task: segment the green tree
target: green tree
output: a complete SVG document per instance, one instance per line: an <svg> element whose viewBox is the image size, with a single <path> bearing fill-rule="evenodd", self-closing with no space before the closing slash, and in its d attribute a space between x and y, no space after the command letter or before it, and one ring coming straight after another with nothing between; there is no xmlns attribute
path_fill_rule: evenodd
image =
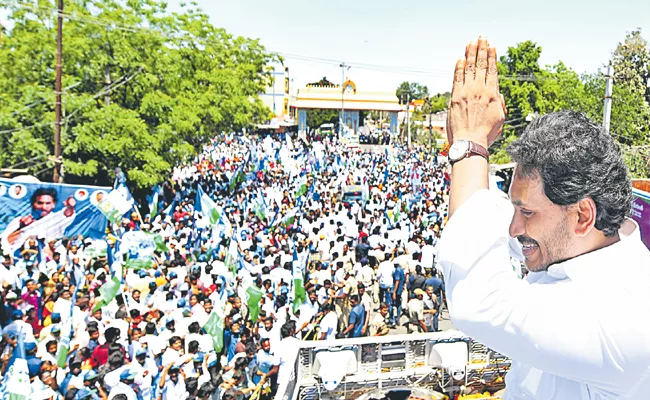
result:
<svg viewBox="0 0 650 400"><path fill-rule="evenodd" d="M396 96L401 104L405 104L409 103L414 100L418 99L422 99L428 97L429 93L427 87L418 83L405 81L400 84L396 90Z"/></svg>
<svg viewBox="0 0 650 400"><path fill-rule="evenodd" d="M647 40L642 37L641 29L640 28L627 33L624 41L618 45L612 56L612 63L614 67L614 75L618 84L622 84L627 87L633 92L643 95L646 103L650 103L650 53Z"/></svg>
<svg viewBox="0 0 650 400"><path fill-rule="evenodd" d="M308 109L307 112L307 124L310 128L315 129L326 123L331 123L337 125L339 120L339 110L321 109Z"/></svg>
<svg viewBox="0 0 650 400"><path fill-rule="evenodd" d="M166 12L167 3L151 0L66 0L63 54L63 78L65 110L63 144L65 182L110 185L115 167L121 167L136 189L144 190L168 177L170 167L187 158L218 133L235 131L263 120L269 111L258 98L272 79L267 65L281 60L254 40L233 36L209 23L207 16L192 3L177 13ZM55 14L53 1L40 0L36 6L13 2L0 2L9 8L13 27L5 33L0 51L0 64L13 66L0 71L0 145L4 150L0 156L0 166L12 166L18 161L53 153L54 111ZM47 170L38 176L42 179L49 179ZM37 173L43 165L32 167L30 172Z"/></svg>
<svg viewBox="0 0 650 400"><path fill-rule="evenodd" d="M602 123L603 113L603 100L605 93L605 77L602 71L580 76L561 62L544 68L538 64L542 49L530 40L509 48L506 54L500 58L498 68L500 76L500 89L505 99L508 110L503 135L491 149L491 161L498 163L510 162L504 149L520 135L531 120L544 113L568 109L584 112L595 122ZM650 177L650 160L646 147L650 142L650 112L648 83L650 79L650 53L647 42L641 35L640 29L627 34L624 41L618 45L613 55L614 80L610 126L610 132L621 144L626 162L633 176L640 177Z"/></svg>
<svg viewBox="0 0 650 400"><path fill-rule="evenodd" d="M324 76L321 80L309 84L307 85L320 86L333 86L335 85L331 82L325 77Z"/></svg>

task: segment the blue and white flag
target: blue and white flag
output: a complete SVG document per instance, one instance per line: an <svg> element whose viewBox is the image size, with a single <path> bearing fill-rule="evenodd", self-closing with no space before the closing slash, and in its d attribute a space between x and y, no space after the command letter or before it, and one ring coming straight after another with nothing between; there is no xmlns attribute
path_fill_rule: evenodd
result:
<svg viewBox="0 0 650 400"><path fill-rule="evenodd" d="M216 226L219 222L221 218L222 211L210 197L205 193L200 185L199 185L197 189L195 204L195 211L199 212L203 215L208 218L211 226Z"/></svg>

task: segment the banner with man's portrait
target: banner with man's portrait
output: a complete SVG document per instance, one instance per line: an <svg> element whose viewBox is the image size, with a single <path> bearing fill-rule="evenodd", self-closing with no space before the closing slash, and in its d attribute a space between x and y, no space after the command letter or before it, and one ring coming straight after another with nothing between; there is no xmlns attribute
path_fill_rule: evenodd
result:
<svg viewBox="0 0 650 400"><path fill-rule="evenodd" d="M85 237L96 239L104 237L107 223L107 219L97 206L105 199L112 188L91 186L45 183L35 183L19 182L8 179L0 179L0 243L5 253L12 253L21 248L29 237L36 237L44 240L57 239L81 234Z"/></svg>
<svg viewBox="0 0 650 400"><path fill-rule="evenodd" d="M642 239L648 248L650 249L650 193L639 190L633 190L634 198L632 205L631 216L638 223Z"/></svg>

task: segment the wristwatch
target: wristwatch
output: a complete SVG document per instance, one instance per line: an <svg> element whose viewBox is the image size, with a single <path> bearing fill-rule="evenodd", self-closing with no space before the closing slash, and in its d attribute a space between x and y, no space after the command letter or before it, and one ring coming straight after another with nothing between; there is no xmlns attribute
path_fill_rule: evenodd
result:
<svg viewBox="0 0 650 400"><path fill-rule="evenodd" d="M465 158L470 157L477 155L482 157L489 161L489 155L488 150L484 147L472 141L462 140L456 140L449 149L448 154L449 161L452 165L457 162Z"/></svg>

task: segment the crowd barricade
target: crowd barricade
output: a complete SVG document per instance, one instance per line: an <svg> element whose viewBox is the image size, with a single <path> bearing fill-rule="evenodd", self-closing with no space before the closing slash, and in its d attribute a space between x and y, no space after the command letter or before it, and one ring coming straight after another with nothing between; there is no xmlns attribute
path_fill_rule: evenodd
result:
<svg viewBox="0 0 650 400"><path fill-rule="evenodd" d="M279 389L275 398L283 400L356 399L375 390L403 387L418 388L439 392L447 395L495 392L505 387L504 375L510 368L510 359L489 349L458 331L447 331L432 333L407 334L377 337L366 337L325 341L304 341L297 344L300 348L287 379L279 384Z"/></svg>

